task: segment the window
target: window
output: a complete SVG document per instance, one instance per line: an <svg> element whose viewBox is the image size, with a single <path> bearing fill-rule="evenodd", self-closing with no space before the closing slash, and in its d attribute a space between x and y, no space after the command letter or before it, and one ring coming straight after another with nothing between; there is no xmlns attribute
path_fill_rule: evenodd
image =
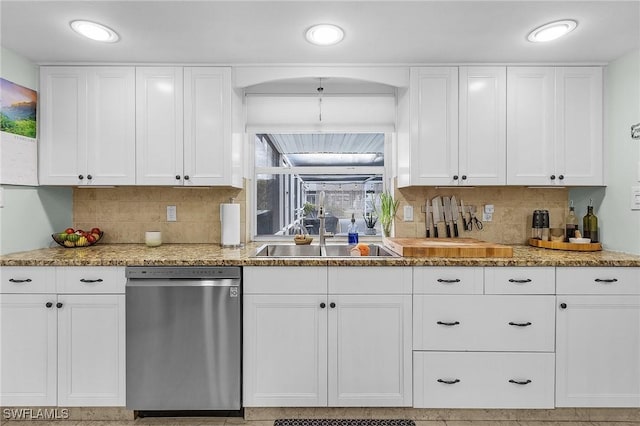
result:
<svg viewBox="0 0 640 426"><path fill-rule="evenodd" d="M347 233L347 227L354 216L360 234L380 235L380 224L368 229L365 218L375 218L378 195L383 191L385 171L384 158L386 134L382 133L259 133L255 135L254 165L255 219L254 236L259 237L290 236L296 224L300 224L312 235L319 233L319 220L317 216L317 203L319 192L325 191L325 226L327 231L339 235Z"/></svg>

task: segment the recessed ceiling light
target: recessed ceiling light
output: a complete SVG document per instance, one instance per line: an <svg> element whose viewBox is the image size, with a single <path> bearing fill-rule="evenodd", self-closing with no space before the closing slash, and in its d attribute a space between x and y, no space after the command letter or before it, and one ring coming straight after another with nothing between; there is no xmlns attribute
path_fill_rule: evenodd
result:
<svg viewBox="0 0 640 426"><path fill-rule="evenodd" d="M333 45L338 43L344 38L344 31L340 27L330 24L320 24L310 27L306 32L306 38L310 43L323 46Z"/></svg>
<svg viewBox="0 0 640 426"><path fill-rule="evenodd" d="M71 28L80 35L96 41L113 43L118 41L119 37L117 33L111 29L103 25L93 22L82 20L75 20L70 23Z"/></svg>
<svg viewBox="0 0 640 426"><path fill-rule="evenodd" d="M546 24L533 30L527 37L530 42L546 42L554 40L565 35L574 30L577 26L577 22L574 20L561 20Z"/></svg>

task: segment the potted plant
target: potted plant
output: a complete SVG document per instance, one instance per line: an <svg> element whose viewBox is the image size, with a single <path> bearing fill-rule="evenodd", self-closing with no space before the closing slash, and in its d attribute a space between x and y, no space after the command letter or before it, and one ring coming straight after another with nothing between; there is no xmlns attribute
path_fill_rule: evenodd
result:
<svg viewBox="0 0 640 426"><path fill-rule="evenodd" d="M363 215L365 222L366 226L365 235L376 235L375 225L376 225L378 218L370 212L369 212L365 215Z"/></svg>
<svg viewBox="0 0 640 426"><path fill-rule="evenodd" d="M391 233L391 227L393 223L394 218L399 205L399 201L394 199L390 192L386 191L379 195L380 201L380 209L378 213L379 219L382 225L383 237L389 237Z"/></svg>

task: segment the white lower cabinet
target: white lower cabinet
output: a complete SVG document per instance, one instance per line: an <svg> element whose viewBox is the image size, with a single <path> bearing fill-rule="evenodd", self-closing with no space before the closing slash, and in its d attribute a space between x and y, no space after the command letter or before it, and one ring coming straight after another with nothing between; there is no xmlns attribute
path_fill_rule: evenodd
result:
<svg viewBox="0 0 640 426"><path fill-rule="evenodd" d="M557 268L557 323L556 407L640 407L640 268Z"/></svg>
<svg viewBox="0 0 640 426"><path fill-rule="evenodd" d="M344 274L334 268L315 268L295 267L279 268L279 281L268 279L273 274L270 267L245 267L243 405L247 407L264 406L411 406L411 268L394 268L396 277L401 277L394 282L381 280L380 276L386 279L388 268L365 267L358 271L358 282L340 280L354 273L354 267ZM311 286L302 285L298 294L292 294L292 281L306 275L315 283ZM372 283L372 288L384 294L367 294L366 286L359 287L366 282ZM325 277L323 292L319 292L318 276ZM260 278L267 278L268 282L257 283ZM333 293L327 291L328 287L334 289ZM393 294L393 288L400 294Z"/></svg>
<svg viewBox="0 0 640 426"><path fill-rule="evenodd" d="M451 352L414 352L414 407L419 408L554 408L554 353Z"/></svg>
<svg viewBox="0 0 640 426"><path fill-rule="evenodd" d="M125 323L124 268L110 268L102 272L110 272L102 275L95 272L101 268L82 267L72 268L59 267L46 269L51 273L47 281L46 288L57 288L57 293L22 294L17 291L28 291L23 281L29 284L38 283L42 276L40 268L4 267L2 275L7 282L3 287L3 292L12 294L1 294L1 359L0 406L125 406ZM67 294L64 289L76 285L71 281L61 283L55 280L67 273L77 277L79 282L89 286L85 291L92 294ZM120 277L119 283L106 290L95 288L94 284L112 282L111 275ZM95 294L102 291L113 294Z"/></svg>

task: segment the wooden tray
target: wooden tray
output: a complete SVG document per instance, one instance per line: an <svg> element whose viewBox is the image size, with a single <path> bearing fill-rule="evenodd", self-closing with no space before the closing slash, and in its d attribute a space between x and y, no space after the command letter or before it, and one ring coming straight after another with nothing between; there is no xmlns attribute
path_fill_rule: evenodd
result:
<svg viewBox="0 0 640 426"><path fill-rule="evenodd" d="M602 247L601 243L571 243L551 241L544 241L536 239L529 239L529 245L536 247L542 248L559 250L576 251L583 251L587 252L592 251L601 251Z"/></svg>
<svg viewBox="0 0 640 426"><path fill-rule="evenodd" d="M487 242L470 238L383 238L384 245L399 255L406 257L433 257L465 258L507 257L513 257L513 248L509 246Z"/></svg>

